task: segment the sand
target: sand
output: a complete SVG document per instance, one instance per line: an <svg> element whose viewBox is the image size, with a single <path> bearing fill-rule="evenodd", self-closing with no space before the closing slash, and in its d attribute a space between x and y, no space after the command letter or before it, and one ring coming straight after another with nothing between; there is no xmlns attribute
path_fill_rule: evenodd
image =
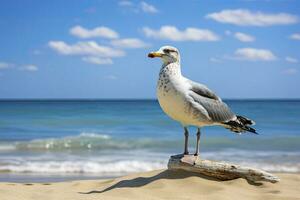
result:
<svg viewBox="0 0 300 200"><path fill-rule="evenodd" d="M197 175L197 174L181 171L174 172L163 170L157 170L157 171L135 174L111 180L88 180L52 183L0 183L0 200L80 200L88 200L93 199L102 200L113 199L111 200L124 199L132 200L165 199L175 200L178 199L201 199L212 200L216 199L229 200L238 200L259 199L264 200L271 199L273 200L282 199L286 200L291 199L300 199L300 174L275 174L282 179L279 183L274 184L270 183L252 184L243 179L237 179L229 181L220 181Z"/></svg>

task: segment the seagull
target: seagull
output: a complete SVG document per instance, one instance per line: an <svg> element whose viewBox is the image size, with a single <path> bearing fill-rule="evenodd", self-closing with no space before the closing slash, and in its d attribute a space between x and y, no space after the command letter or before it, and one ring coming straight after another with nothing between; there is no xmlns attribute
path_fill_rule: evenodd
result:
<svg viewBox="0 0 300 200"><path fill-rule="evenodd" d="M174 120L179 122L183 126L185 139L184 146L184 151L183 155L188 155L188 138L189 136L188 127L193 126L197 127L197 131L196 150L194 156L199 156L199 146L201 133L200 129L205 126L222 126L236 133L240 134L246 132L257 134L256 130L250 126L255 124L255 122L245 117L237 115L231 111L229 107L214 92L204 85L193 81L183 76L181 72L180 55L177 48L170 46L163 46L158 51L149 53L147 56L151 58L160 57L163 63L161 67L157 84L157 93L158 101L163 111Z"/></svg>

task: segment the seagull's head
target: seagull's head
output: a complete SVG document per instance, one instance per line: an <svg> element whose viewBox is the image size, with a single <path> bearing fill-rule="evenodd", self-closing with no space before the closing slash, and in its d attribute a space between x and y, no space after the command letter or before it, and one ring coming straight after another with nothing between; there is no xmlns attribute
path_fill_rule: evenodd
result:
<svg viewBox="0 0 300 200"><path fill-rule="evenodd" d="M147 56L151 58L160 57L165 64L172 63L180 63L180 55L178 49L174 47L170 46L162 46L158 51L154 52L150 52Z"/></svg>

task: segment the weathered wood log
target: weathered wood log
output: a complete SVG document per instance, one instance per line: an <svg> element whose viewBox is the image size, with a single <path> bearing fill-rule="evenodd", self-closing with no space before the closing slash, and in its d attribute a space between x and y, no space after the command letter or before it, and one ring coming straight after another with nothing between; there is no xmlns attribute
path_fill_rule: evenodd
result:
<svg viewBox="0 0 300 200"><path fill-rule="evenodd" d="M199 173L207 176L216 178L220 180L230 180L238 178L244 178L251 182L264 181L274 183L278 182L281 179L267 172L257 169L224 162L205 160L200 159L198 156L190 155L184 155L186 156L180 155L171 156L168 163L168 170L184 170Z"/></svg>

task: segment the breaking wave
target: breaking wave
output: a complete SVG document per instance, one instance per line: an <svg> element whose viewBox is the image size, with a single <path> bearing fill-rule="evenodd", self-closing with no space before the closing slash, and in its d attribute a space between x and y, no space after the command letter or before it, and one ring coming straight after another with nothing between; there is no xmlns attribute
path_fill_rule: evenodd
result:
<svg viewBox="0 0 300 200"><path fill-rule="evenodd" d="M0 152L5 151L12 151L16 150L29 151L53 151L76 150L94 150L98 151L105 150L123 150L146 149L153 149L166 150L168 151L181 148L183 144L183 140L181 138L173 139L163 138L165 139L149 138L125 138L113 137L109 135L89 132L83 132L78 135L59 138L37 139L29 141L0 142ZM259 138L259 139L250 137L246 138L244 137L239 139L221 138L212 138L208 137L201 141L201 146L206 150L226 149L231 148L250 150L271 150L275 149L277 150L300 151L300 137L272 138ZM195 141L191 139L190 142L193 147Z"/></svg>
<svg viewBox="0 0 300 200"><path fill-rule="evenodd" d="M146 151L134 152L128 152L116 154L98 155L94 154L88 155L75 155L57 154L53 153L39 156L11 156L1 157L0 162L0 172L20 173L65 174L91 174L99 176L119 176L131 173L147 171L158 169L163 169L167 167L167 162L170 154L155 153ZM250 152L236 153L236 151L229 150L224 152L203 152L201 155L203 159L217 160L221 160L243 165L254 167L273 172L300 172L300 164L299 157L300 153L294 153L274 152L276 153ZM253 155L240 157L240 155L244 155L248 153ZM283 157L289 157L289 159L280 159Z"/></svg>
<svg viewBox="0 0 300 200"><path fill-rule="evenodd" d="M131 138L119 138L104 134L89 132L83 132L78 135L59 138L39 139L28 141L0 142L0 172L21 173L64 174L91 174L99 176L118 176L130 173L166 168L168 159L170 155L181 152L183 144L182 139ZM275 172L300 172L300 161L299 138L285 138L278 142L278 139L264 138L254 140L250 138L243 139L213 138L206 138L201 144L201 155L203 159L222 160L239 164L243 164ZM194 145L192 140L190 150L192 153ZM285 149L288 143L288 150ZM264 144L268 144L267 149Z"/></svg>
<svg viewBox="0 0 300 200"><path fill-rule="evenodd" d="M84 132L80 134L75 136L69 136L61 138L37 139L29 141L21 141L6 143L0 143L0 151L19 150L31 151L44 150L52 151L73 150L107 150L114 149L112 150L123 149L129 149L152 148L161 148L159 147L167 148L176 146L181 144L181 141L161 141L153 139L147 138L142 138L138 139L128 138L127 139L121 138L114 138L108 135L102 134Z"/></svg>
<svg viewBox="0 0 300 200"><path fill-rule="evenodd" d="M0 172L5 172L28 173L35 173L58 174L64 174L68 173L73 174L96 174L102 176L118 176L130 173L148 171L156 169L161 169L166 167L166 164L158 161L156 162L151 161L151 162L135 160L128 160L109 162L104 163L100 162L90 161L73 161L50 161L46 162L42 161L28 161L21 164L16 163L12 163L0 166Z"/></svg>

